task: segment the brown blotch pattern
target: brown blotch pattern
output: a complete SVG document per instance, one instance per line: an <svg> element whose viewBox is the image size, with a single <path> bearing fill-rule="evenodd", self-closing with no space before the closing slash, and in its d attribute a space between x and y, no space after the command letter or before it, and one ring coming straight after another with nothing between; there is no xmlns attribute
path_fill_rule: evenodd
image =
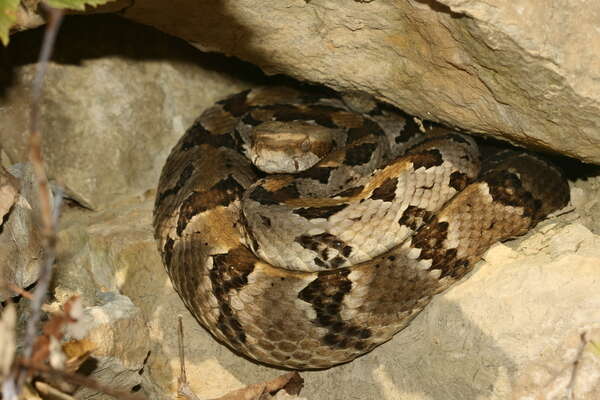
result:
<svg viewBox="0 0 600 400"><path fill-rule="evenodd" d="M318 166L309 169L299 175L300 177L305 178L315 179L320 183L324 184L328 183L332 172L336 168L328 167L318 167Z"/></svg>
<svg viewBox="0 0 600 400"><path fill-rule="evenodd" d="M341 192L337 193L336 197L337 196L342 197L353 197L359 194L364 190L364 186L362 185L346 189Z"/></svg>
<svg viewBox="0 0 600 400"><path fill-rule="evenodd" d="M240 143L233 137L231 133L218 134L208 131L200 122L196 122L186 133L181 140L181 150L185 151L193 147L203 145L209 145L216 148L223 147L239 150L240 148Z"/></svg>
<svg viewBox="0 0 600 400"><path fill-rule="evenodd" d="M222 105L224 110L230 113L235 117L239 117L246 112L247 112L249 107L247 101L247 96L251 90L249 89L231 96L216 103Z"/></svg>
<svg viewBox="0 0 600 400"><path fill-rule="evenodd" d="M274 120L285 122L296 121L306 121L313 120L318 124L330 128L337 128L337 126L332 119L332 113L341 110L335 107L320 105L308 106L286 105L275 105L273 106L267 106L264 108L272 108L274 111Z"/></svg>
<svg viewBox="0 0 600 400"><path fill-rule="evenodd" d="M372 157L373 153L377 149L377 144L368 142L355 146L351 146L347 149L345 154L344 163L351 166L362 165L370 161Z"/></svg>
<svg viewBox="0 0 600 400"><path fill-rule="evenodd" d="M163 254L164 262L166 266L170 266L173 253L174 244L174 240L172 238L168 237L167 237L165 241L165 243L163 247Z"/></svg>
<svg viewBox="0 0 600 400"><path fill-rule="evenodd" d="M270 191L261 186L254 187L249 195L250 199L264 205L275 205L283 203L288 200L293 199L299 197L299 192L295 184L292 183L276 191Z"/></svg>
<svg viewBox="0 0 600 400"><path fill-rule="evenodd" d="M311 323L327 329L327 333L320 339L323 344L335 349L353 348L364 351L368 346L367 339L373 334L368 327L363 327L352 324L342 319L341 314L344 297L352 290L352 282L348 279L349 269L345 268L341 270L320 272L317 278L298 294L298 298L312 305L317 317Z"/></svg>
<svg viewBox="0 0 600 400"><path fill-rule="evenodd" d="M450 176L449 186L453 188L457 191L462 191L470 182L468 175L459 171L454 171Z"/></svg>
<svg viewBox="0 0 600 400"><path fill-rule="evenodd" d="M536 221L543 217L538 213L543 203L539 200L534 198L531 193L524 189L521 182L517 176L507 171L493 170L483 176L480 180L487 183L493 200L509 206L518 207L522 207L524 211L524 216L529 217Z"/></svg>
<svg viewBox="0 0 600 400"><path fill-rule="evenodd" d="M244 249L240 248L236 248L224 254L213 255L213 267L209 273L209 277L212 284L213 294L216 298L219 305L219 317L217 323L217 328L226 336L232 345L239 345L245 343L246 337L244 330L234 313L230 305L230 292L233 291L237 292L248 284L247 276L254 270L254 261L250 254Z"/></svg>
<svg viewBox="0 0 600 400"><path fill-rule="evenodd" d="M387 178L380 186L373 190L372 195L371 193L370 199L375 200L382 200L388 202L394 201L398 182L398 178L396 177L394 178Z"/></svg>
<svg viewBox="0 0 600 400"><path fill-rule="evenodd" d="M432 149L413 154L411 154L411 158L413 165L414 169L416 170L422 167L428 169L432 167L441 165L443 163L443 159L440 150Z"/></svg>
<svg viewBox="0 0 600 400"><path fill-rule="evenodd" d="M349 206L346 204L341 204L339 205L331 206L315 207L311 207L301 208L293 210L293 213L301 216L308 219L324 218L326 219Z"/></svg>
<svg viewBox="0 0 600 400"><path fill-rule="evenodd" d="M168 196L176 194L185 184L191 176L194 170L194 164L188 164L184 169L179 176L177 181L174 186L170 187L170 188L159 193L156 198L155 203L157 205L163 201Z"/></svg>
<svg viewBox="0 0 600 400"><path fill-rule="evenodd" d="M370 135L381 136L385 135L383 131L379 125L373 121L369 119L364 119L362 126L348 129L347 134L347 143L350 144L356 141L366 137Z"/></svg>
<svg viewBox="0 0 600 400"><path fill-rule="evenodd" d="M234 201L239 199L244 191L244 187L239 183L231 175L220 181L206 192L194 192L183 201L181 206L177 223L177 232L180 236L192 217L214 207L221 206L227 207Z"/></svg>
<svg viewBox="0 0 600 400"><path fill-rule="evenodd" d="M344 265L352 252L352 247L347 244L336 236L329 233L324 233L316 235L301 235L294 240L304 248L310 250L316 253L316 256L314 260L315 264L324 268L338 268Z"/></svg>
<svg viewBox="0 0 600 400"><path fill-rule="evenodd" d="M447 237L449 224L446 222L439 222L437 217L432 217L430 221L416 232L411 241L411 247L420 248L421 252L419 259L426 260L432 260L432 264L429 270L441 270L441 277L450 276L457 279L466 273L469 262L464 259L457 258L457 248L452 248L448 249L442 246Z"/></svg>
<svg viewBox="0 0 600 400"><path fill-rule="evenodd" d="M426 209L411 205L406 208L398 222L402 225L406 226L413 230L417 230L423 223L428 221L432 217L432 213Z"/></svg>

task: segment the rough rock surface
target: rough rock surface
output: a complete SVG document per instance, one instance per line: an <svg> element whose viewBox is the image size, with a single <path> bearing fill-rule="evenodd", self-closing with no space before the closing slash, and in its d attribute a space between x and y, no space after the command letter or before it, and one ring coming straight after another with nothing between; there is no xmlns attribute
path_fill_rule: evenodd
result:
<svg viewBox="0 0 600 400"><path fill-rule="evenodd" d="M513 393L513 398L521 400L559 400L565 398L565 393L572 393L572 399L595 399L600 398L600 324L596 324L584 327L565 339L558 347L527 367L519 378Z"/></svg>
<svg viewBox="0 0 600 400"><path fill-rule="evenodd" d="M58 40L53 63L49 66L41 125L44 136L43 146L50 177L56 179L75 200L91 208L104 207L117 196L139 192L154 186L159 172L172 144L201 111L226 93L233 93L248 86L235 77L215 70L221 59L200 54L189 46L149 28L138 27L116 18L94 18L95 22L83 17L72 17L73 21L64 25ZM26 161L27 132L29 117L29 90L35 71L35 59L40 40L40 32L29 31L13 36L11 45L6 49L0 48L0 121L0 145L12 163Z"/></svg>
<svg viewBox="0 0 600 400"><path fill-rule="evenodd" d="M42 254L39 230L36 223L39 210L37 206L37 193L35 189L32 167L28 164L12 165L7 171L1 166L0 175L0 218L2 222L0 230L0 302L15 294L11 291L6 291L6 285L13 285L21 289L28 287L37 280L40 268L39 260Z"/></svg>
<svg viewBox="0 0 600 400"><path fill-rule="evenodd" d="M135 390L136 386L142 384L142 377L140 373L143 369L146 358L150 350L150 343L131 333L134 332L144 332L146 328L144 316L129 298L116 292L101 292L96 295L95 305L89 306L83 310L83 316L78 322L78 331L70 334L65 338L68 342L65 346L66 352L79 355L87 351L92 351L92 358L87 361L94 371L94 379L99 383L105 386L125 391ZM88 388L80 388L77 393L77 398L93 398L98 394L95 390Z"/></svg>
<svg viewBox="0 0 600 400"><path fill-rule="evenodd" d="M178 55L157 60L154 54L127 58L130 69L119 73L124 57L115 56L115 41L130 42L125 52L134 52L145 43L153 43L164 50L171 45L158 35L147 37L148 31L124 26L112 20L88 18L84 23L75 22L63 31L78 58L81 67L54 65L47 86L58 88L71 76L60 68L78 69L75 76L91 69L90 76L100 77L99 87L107 75L98 72L93 63L102 64L104 72L115 70L113 88L105 97L93 99L100 89L93 86L61 96L52 88L46 97L46 113L69 109L73 104L82 103L78 116L63 115L44 127L52 136L66 135L59 147L49 140L44 148L50 160L63 159L64 170L49 163L55 179L63 179L77 197L100 207L95 211L66 207L61 221L60 246L55 278L54 297L61 302L77 292L89 312L103 313L105 322L97 325L106 337L96 339L102 352L96 355L110 361L113 376L118 370L130 375L124 384L152 399L173 398L179 370L176 328L177 314L184 316L188 381L200 398L213 398L237 388L281 375L281 371L252 363L219 344L196 323L173 290L162 265L152 236L151 219L155 184L164 158L187 124L195 118L203 106L247 84L228 75L192 65L186 81L173 78L160 83L173 99L181 99L182 110L167 102L131 101L128 111L118 115L123 126L144 126L120 135L95 134L83 153L79 123L85 126L98 114L102 127L112 119L103 114L113 98L129 95L130 72L138 82L147 83L148 96L140 92L135 99L156 97L157 71L167 70L180 77L172 65L189 65ZM574 209L544 222L527 237L492 247L476 270L466 280L441 295L403 331L387 343L351 363L323 371L304 372L305 388L301 394L308 399L507 399L515 382L542 354L561 354L561 341L600 319L600 299L597 288L600 283L600 216L597 203L600 179L591 175L572 184ZM14 78L0 86L5 94L0 112L1 142L7 154L20 154L26 102L15 93L24 93L31 69L24 60L10 67ZM13 58L33 43L17 35L13 38ZM91 46L103 49L100 53L85 57ZM98 186L74 185L92 179ZM144 172L123 171L137 164ZM193 95L194 107L182 103L189 97ZM70 160L79 167L67 174ZM99 42L88 42L92 31ZM221 58L221 68L226 69L228 62ZM74 60L65 56L60 64ZM106 33L119 29L115 37ZM79 144L70 148L71 140Z"/></svg>
<svg viewBox="0 0 600 400"><path fill-rule="evenodd" d="M161 0L122 0L124 17L150 25L195 44L198 48L233 55L256 64L269 74L282 73L304 80L323 83L338 90L360 90L369 92L412 114L440 121L476 132L483 132L540 148L553 150L591 162L600 163L600 32L596 28L600 13L600 1L584 0L573 7L561 0L539 0L482 2L473 0L345 1L325 0L271 0L258 3L252 0L207 1L175 0L167 8Z"/></svg>

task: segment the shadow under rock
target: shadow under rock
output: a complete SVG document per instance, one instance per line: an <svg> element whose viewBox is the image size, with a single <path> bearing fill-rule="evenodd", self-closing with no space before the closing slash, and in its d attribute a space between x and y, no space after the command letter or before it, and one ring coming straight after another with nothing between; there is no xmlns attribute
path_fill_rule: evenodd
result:
<svg viewBox="0 0 600 400"><path fill-rule="evenodd" d="M207 70L228 74L242 80L246 80L252 85L267 84L267 78L258 67L234 58L214 53L203 53L184 41L161 32L154 28L129 21L114 15L76 15L66 17L58 34L52 61L59 64L82 65L85 60L114 56L119 56L132 60L156 60L198 65ZM0 97L4 97L7 89L16 83L14 69L24 65L32 64L37 62L44 32L44 26L12 35L10 45L6 47L0 46ZM269 83L274 79L268 78Z"/></svg>

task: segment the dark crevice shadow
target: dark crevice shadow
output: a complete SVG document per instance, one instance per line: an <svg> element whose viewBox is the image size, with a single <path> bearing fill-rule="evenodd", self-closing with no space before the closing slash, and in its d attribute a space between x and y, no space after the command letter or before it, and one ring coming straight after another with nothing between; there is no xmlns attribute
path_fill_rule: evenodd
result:
<svg viewBox="0 0 600 400"><path fill-rule="evenodd" d="M514 145L507 141L491 137L486 137L479 135L471 135L477 143L480 152L483 159L489 158L495 153L499 151L508 149L518 151L523 151L540 156L548 160L558 167L569 181L584 180L600 175L600 166L583 162L577 159L563 155L544 149L530 149Z"/></svg>
<svg viewBox="0 0 600 400"><path fill-rule="evenodd" d="M86 60L117 56L132 60L149 60L166 61L174 63L198 65L204 69L234 76L238 79L247 81L253 85L265 84L281 78L267 78L258 67L235 58L213 53L204 53L182 40L165 34L151 27L131 22L114 15L100 15L80 16L66 16L58 35L52 61L59 64L83 66ZM44 32L44 26L12 35L10 45L6 47L0 46L0 98L6 96L7 89L16 84L15 68L36 63Z"/></svg>
<svg viewBox="0 0 600 400"><path fill-rule="evenodd" d="M248 86L273 85L310 86L285 75L266 76L259 67L234 57L230 57L217 53L207 53L199 50L183 40L163 33L153 27L132 22L112 14L98 14L94 15L75 15L66 17L58 35L52 59L53 63L67 65L84 66L85 61L110 57L121 57L128 60L149 61L147 60L165 61L175 64L196 65L208 71L231 76L248 83ZM8 88L18 84L15 71L19 67L36 63L44 32L44 26L12 35L10 45L6 47L0 46L0 101L6 97Z"/></svg>
<svg viewBox="0 0 600 400"><path fill-rule="evenodd" d="M447 14L453 18L458 19L468 17L467 15L459 13L452 11L450 7L437 1L433 0L413 0L417 3L425 4L434 11L442 13Z"/></svg>

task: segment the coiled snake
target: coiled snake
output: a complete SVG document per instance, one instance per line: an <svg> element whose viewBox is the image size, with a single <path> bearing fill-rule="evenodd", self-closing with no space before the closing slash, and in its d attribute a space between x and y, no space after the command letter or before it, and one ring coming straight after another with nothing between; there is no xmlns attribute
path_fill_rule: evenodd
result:
<svg viewBox="0 0 600 400"><path fill-rule="evenodd" d="M166 268L176 290L192 313L216 338L238 352L263 363L297 369L322 368L349 361L383 343L404 327L434 296L462 278L494 242L525 233L549 213L564 206L569 200L568 185L558 170L538 157L512 151L487 161L481 174L477 147L470 137L441 128L404 140L417 130L412 121L369 103L344 101L337 97L285 88L260 88L233 95L204 112L173 148L160 177L154 215L155 236Z"/></svg>

